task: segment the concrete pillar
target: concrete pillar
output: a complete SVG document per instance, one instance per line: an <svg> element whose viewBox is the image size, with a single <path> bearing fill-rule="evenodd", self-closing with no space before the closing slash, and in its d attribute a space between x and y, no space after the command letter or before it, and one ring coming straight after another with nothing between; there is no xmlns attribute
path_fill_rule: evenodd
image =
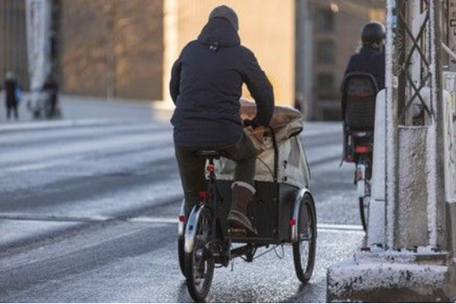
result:
<svg viewBox="0 0 456 304"><path fill-rule="evenodd" d="M396 37L395 49L391 55L401 54L393 69L392 73L403 81L393 98L388 99L388 103L398 105L398 120L390 125L391 132L397 135L397 145L387 142L389 151L395 149L396 160L392 179L396 180L395 184L387 188L387 207L390 219L387 223L387 229L392 230L389 234L388 248L397 250L422 246L438 247L447 250L445 231L444 142L441 78L442 71L440 56L441 37L440 32L440 1L432 1L430 6L422 13L418 2L398 0L398 11L404 18L406 23L399 21L397 31L404 34ZM419 121L420 127L413 126L414 105L424 108L422 101L429 109L429 113L425 111L422 114L423 118ZM428 58L429 66L424 65L419 51L412 39L416 40L421 47L420 51ZM428 37L432 37L432 42L424 47L422 42ZM414 86L418 88L425 82L425 86L420 88L420 93L416 96ZM392 121L395 117L394 113L390 113ZM424 32L423 36L419 36L420 32ZM402 67L398 71L395 67ZM412 83L406 78L410 77ZM424 81L425 76L428 80Z"/></svg>
<svg viewBox="0 0 456 304"><path fill-rule="evenodd" d="M328 271L327 301L374 302L451 302L456 300L456 266L452 251L454 237L451 232L454 223L449 213L454 212L454 204L447 204L445 189L445 123L449 123L446 114L448 99L443 100L442 84L440 19L441 13L440 0L419 1L387 0L387 6L386 115L386 205L385 246L371 246L367 251L356 253L353 259L331 267ZM408 112L414 110L409 106L415 94L414 84L419 90L419 104L429 106L423 115L425 119L417 119ZM413 66L417 59L421 68ZM422 38L418 37L420 32L424 33Z"/></svg>
<svg viewBox="0 0 456 304"><path fill-rule="evenodd" d="M385 163L387 158L386 149L386 94L385 90L381 90L377 96L376 102L374 143L373 162L371 186L371 198L369 204L369 210L367 238L366 246L372 246L375 244L385 244L385 217L386 183L385 179L386 175L385 168L386 168Z"/></svg>

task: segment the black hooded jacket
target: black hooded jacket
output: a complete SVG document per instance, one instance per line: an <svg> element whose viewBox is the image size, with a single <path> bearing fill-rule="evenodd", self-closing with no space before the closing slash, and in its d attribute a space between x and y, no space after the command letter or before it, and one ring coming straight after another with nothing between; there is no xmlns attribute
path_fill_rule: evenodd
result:
<svg viewBox="0 0 456 304"><path fill-rule="evenodd" d="M346 70L345 75L355 72L361 72L368 73L374 76L376 80L379 90L385 89L385 55L384 51L381 51L368 46L364 46L359 53L352 56L349 62Z"/></svg>
<svg viewBox="0 0 456 304"><path fill-rule="evenodd" d="M12 107L16 106L17 102L18 102L16 98L16 92L18 85L17 81L15 80L5 80L5 91L6 103L7 107Z"/></svg>
<svg viewBox="0 0 456 304"><path fill-rule="evenodd" d="M239 100L242 95L242 84L246 84L257 105L258 110L256 119L259 125L268 125L272 116L274 105L273 89L265 74L259 65L253 53L241 45L239 36L229 21L222 18L213 18L206 24L197 40L190 42L182 51L180 56L173 66L171 75L170 88L171 96L176 106L171 122L174 127L174 138L175 146L179 148L207 148L233 144L241 139L242 132L242 122L239 115L240 104Z"/></svg>

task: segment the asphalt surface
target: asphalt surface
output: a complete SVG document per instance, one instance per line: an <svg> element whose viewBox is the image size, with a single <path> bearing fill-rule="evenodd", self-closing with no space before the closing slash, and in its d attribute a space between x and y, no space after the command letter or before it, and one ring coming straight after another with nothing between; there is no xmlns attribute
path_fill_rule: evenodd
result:
<svg viewBox="0 0 456 304"><path fill-rule="evenodd" d="M8 124L0 124L0 254L0 302L191 302L178 266L176 246L177 220L182 194L173 152L171 127L165 121L130 119L110 119ZM312 172L312 191L315 195L319 227L317 257L315 272L309 284L301 285L295 276L290 246L284 248L285 256L280 260L273 251L249 264L235 259L234 269L217 269L208 302L325 302L325 279L327 267L351 256L361 245L363 237L360 226L352 167L348 165L339 168L341 152L341 126L336 123L307 123L303 135L303 139Z"/></svg>

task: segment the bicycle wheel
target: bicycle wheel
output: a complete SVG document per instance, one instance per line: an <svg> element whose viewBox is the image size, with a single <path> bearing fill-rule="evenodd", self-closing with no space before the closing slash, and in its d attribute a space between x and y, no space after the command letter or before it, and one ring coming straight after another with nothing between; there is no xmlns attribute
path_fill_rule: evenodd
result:
<svg viewBox="0 0 456 304"><path fill-rule="evenodd" d="M316 240L317 232L315 207L312 199L310 195L306 194L303 199L300 208L299 217L297 221L298 229L298 240L293 245L293 252L294 264L297 277L301 282L306 283L310 280L314 269L316 250Z"/></svg>
<svg viewBox="0 0 456 304"><path fill-rule="evenodd" d="M193 247L190 253L185 252L185 273L188 290L192 298L196 301L200 302L205 299L210 289L212 282L214 270L214 261L207 249L207 245L211 236L212 221L209 210L205 208L203 208L195 222L187 224L189 229L196 229L193 238Z"/></svg>
<svg viewBox="0 0 456 304"><path fill-rule="evenodd" d="M181 272L184 276L186 275L185 270L185 255L184 246L185 242L184 238L178 238L178 245L177 243L178 249L178 253L179 265Z"/></svg>
<svg viewBox="0 0 456 304"><path fill-rule="evenodd" d="M365 196L366 197L360 197L359 200L359 206L361 222L362 226L364 231L367 232L368 220L369 201L369 197Z"/></svg>
<svg viewBox="0 0 456 304"><path fill-rule="evenodd" d="M177 243L179 266L182 274L185 276L185 252L184 248L185 244L185 221L188 219L185 215L185 200L184 200L181 206L180 215L179 213L178 234L178 241Z"/></svg>

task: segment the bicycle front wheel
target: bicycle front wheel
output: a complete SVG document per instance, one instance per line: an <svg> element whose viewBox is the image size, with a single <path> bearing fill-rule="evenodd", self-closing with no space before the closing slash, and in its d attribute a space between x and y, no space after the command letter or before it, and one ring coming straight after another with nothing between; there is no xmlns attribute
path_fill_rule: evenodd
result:
<svg viewBox="0 0 456 304"><path fill-rule="evenodd" d="M364 231L367 232L368 222L369 201L369 197L365 196L366 197L360 197L359 200L359 206L361 222L362 226Z"/></svg>
<svg viewBox="0 0 456 304"><path fill-rule="evenodd" d="M212 219L209 210L204 208L199 211L199 215L195 219L193 223L187 223L187 229L195 229L194 233L192 233L191 248L190 252L185 251L185 271L186 281L189 293L194 300L200 302L204 300L209 292L212 282L214 270L214 260L207 247L209 241L212 233Z"/></svg>

